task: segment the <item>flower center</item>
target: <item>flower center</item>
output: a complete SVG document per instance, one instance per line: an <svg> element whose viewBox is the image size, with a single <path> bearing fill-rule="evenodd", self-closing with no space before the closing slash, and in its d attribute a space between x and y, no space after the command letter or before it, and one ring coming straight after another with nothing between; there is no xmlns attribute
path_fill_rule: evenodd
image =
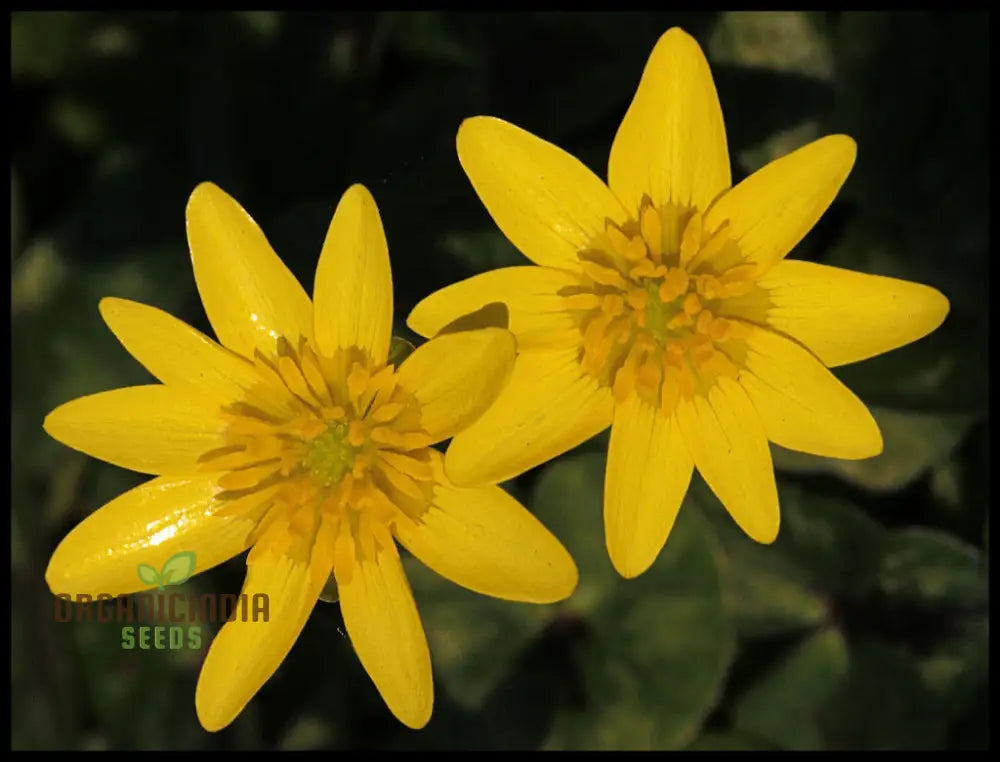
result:
<svg viewBox="0 0 1000 762"><path fill-rule="evenodd" d="M349 427L343 423L334 423L309 443L303 461L314 479L325 486L338 484L345 474L352 470L357 450L347 440Z"/></svg>
<svg viewBox="0 0 1000 762"><path fill-rule="evenodd" d="M577 315L582 338L581 363L585 371L611 389L619 402L634 393L670 414L681 397L706 392L720 376L736 377L744 355L748 327L726 316L728 302L753 290L756 266L745 263L725 224L715 231L704 230L702 215L696 210L670 205L657 209L645 196L635 219L620 227L609 221L603 234L579 254L584 276L582 285L563 293L566 307Z"/></svg>
<svg viewBox="0 0 1000 762"><path fill-rule="evenodd" d="M257 352L253 364L259 383L253 384L242 401L223 408L226 446L201 456L201 470L218 474L222 511L254 518L257 527L251 532L252 554L272 551L306 556L316 547L333 553L339 580L349 580L355 561L374 557L379 548L396 553L390 530L396 521L418 521L429 505L432 491L431 438L420 426L420 408L412 394L398 385L394 366L374 367L366 354L358 349L339 350L334 357L319 356L304 339L297 348L280 338L273 358Z"/></svg>

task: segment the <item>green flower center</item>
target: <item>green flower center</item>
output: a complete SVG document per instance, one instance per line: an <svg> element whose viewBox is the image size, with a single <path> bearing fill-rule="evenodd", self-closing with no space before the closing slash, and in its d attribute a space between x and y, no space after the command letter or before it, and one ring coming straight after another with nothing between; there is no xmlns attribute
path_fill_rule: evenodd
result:
<svg viewBox="0 0 1000 762"><path fill-rule="evenodd" d="M682 310L683 295L673 300L665 302L659 297L659 280L649 279L645 281L644 288L648 296L645 311L647 323L646 328L661 346L666 346L668 342L681 336L683 332L667 328L669 321L679 314Z"/></svg>
<svg viewBox="0 0 1000 762"><path fill-rule="evenodd" d="M340 482L345 475L352 470L357 450L348 442L348 425L344 423L333 423L322 433L317 436L310 442L304 459L304 463L316 480L323 485L330 486Z"/></svg>

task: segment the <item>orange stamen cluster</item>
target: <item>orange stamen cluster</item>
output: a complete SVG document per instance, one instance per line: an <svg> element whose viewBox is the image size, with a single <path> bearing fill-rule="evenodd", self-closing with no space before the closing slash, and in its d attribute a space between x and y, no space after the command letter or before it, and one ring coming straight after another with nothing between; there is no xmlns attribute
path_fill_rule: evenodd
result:
<svg viewBox="0 0 1000 762"><path fill-rule="evenodd" d="M621 402L635 392L670 415L681 397L706 392L720 375L735 378L748 330L744 324L720 315L725 300L746 294L754 287L755 266L744 262L725 225L713 231L705 230L701 213L671 205L658 209L645 196L636 219L619 226L608 220L604 234L579 255L584 278L581 286L563 294L566 308L578 313L582 340L581 363L586 372L612 388L615 398Z"/></svg>
<svg viewBox="0 0 1000 762"><path fill-rule="evenodd" d="M252 555L265 552L294 553L296 547L312 548L321 532L330 542L339 579L349 580L355 561L374 557L377 548L396 553L390 530L394 521L417 521L430 503L432 485L430 437L420 426L420 408L413 396L398 385L394 366L373 367L366 354L356 349L340 350L331 358L319 356L304 339L297 348L281 338L273 358L257 352L254 361L261 383L248 391L245 400L224 408L226 446L202 456L202 470L219 473L220 498L229 501L225 510L244 512L252 505L258 522L251 539L255 543Z"/></svg>

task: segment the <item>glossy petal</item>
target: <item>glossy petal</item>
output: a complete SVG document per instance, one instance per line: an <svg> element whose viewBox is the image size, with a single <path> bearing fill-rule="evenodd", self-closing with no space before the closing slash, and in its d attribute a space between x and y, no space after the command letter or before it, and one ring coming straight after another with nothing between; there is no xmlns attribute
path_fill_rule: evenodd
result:
<svg viewBox="0 0 1000 762"><path fill-rule="evenodd" d="M577 253L591 244L604 231L606 218L621 224L629 215L603 182L578 160L558 147L500 119L480 116L464 120L459 130L457 140L459 160L481 200L500 229L517 248L536 264L572 270L579 270Z"/></svg>
<svg viewBox="0 0 1000 762"><path fill-rule="evenodd" d="M472 488L456 487L446 478L439 457L433 460L435 484L432 504L418 523L397 522L396 533L403 545L416 557L443 577L471 590L503 599L539 603L552 603L569 597L577 585L578 575L573 559L555 536L518 502L499 487L492 486Z"/></svg>
<svg viewBox="0 0 1000 762"><path fill-rule="evenodd" d="M349 582L345 584L338 573L337 578L345 627L360 660L388 707L399 720L411 728L419 729L429 721L433 706L433 686L430 657L425 635L413 598L411 590L395 548L391 550L380 549L374 559L367 558L356 563Z"/></svg>
<svg viewBox="0 0 1000 762"><path fill-rule="evenodd" d="M609 161L609 185L621 201L635 214L644 195L649 195L656 207L670 203L704 210L719 193L730 187L731 175L723 116L709 66L697 42L680 28L672 28L662 36L649 57L637 91L614 140Z"/></svg>
<svg viewBox="0 0 1000 762"><path fill-rule="evenodd" d="M731 239L736 241L743 256L764 271L784 258L814 226L832 202L850 172L856 156L856 143L846 135L832 135L821 138L771 162L748 177L718 199L706 215L705 229L713 232L728 220Z"/></svg>
<svg viewBox="0 0 1000 762"><path fill-rule="evenodd" d="M612 416L612 397L609 389L600 387L595 380L582 372L575 349L551 352L538 352L519 355L507 386L487 412L468 428L454 438L447 452L445 466L449 477L455 484L478 484L504 481L569 450L598 433L610 424Z"/></svg>
<svg viewBox="0 0 1000 762"><path fill-rule="evenodd" d="M633 578L647 570L661 551L671 530L690 482L693 464L675 417L668 418L633 394L624 403L615 405L608 456L604 497L604 518L606 542L612 564L623 577Z"/></svg>
<svg viewBox="0 0 1000 762"><path fill-rule="evenodd" d="M421 405L421 427L437 441L449 438L476 420L496 399L506 385L513 368L516 352L516 339L509 331L496 327L442 335L418 347L399 367L399 382L402 387L412 392Z"/></svg>
<svg viewBox="0 0 1000 762"><path fill-rule="evenodd" d="M700 473L741 529L757 542L770 543L776 538L779 526L779 506L771 458L766 436L758 415L743 389L733 380L723 377L712 388L707 398L699 396L682 400L678 406L677 417L688 448Z"/></svg>
<svg viewBox="0 0 1000 762"><path fill-rule="evenodd" d="M222 405L244 398L248 390L261 384L261 379L251 362L219 345L198 331L162 310L126 299L106 298L100 302L101 315L112 331L129 353L160 381L170 386L200 392Z"/></svg>
<svg viewBox="0 0 1000 762"><path fill-rule="evenodd" d="M247 510L239 513L220 511L226 504L214 500L219 488L207 477L183 478L158 477L119 496L84 519L58 545L49 562L45 576L52 593L122 595L149 589L137 576L137 565L146 564L159 570L168 558L181 551L194 551L196 555L195 572L200 573L244 551L257 514L255 505L248 503Z"/></svg>
<svg viewBox="0 0 1000 762"><path fill-rule="evenodd" d="M388 355L392 329L393 298L389 254L381 219L374 199L364 186L355 184L346 191L338 204L327 234L317 268L314 289L316 338L322 352L329 356L339 348L357 346L367 351L376 365L384 363Z"/></svg>
<svg viewBox="0 0 1000 762"><path fill-rule="evenodd" d="M305 624L332 569L333 552L312 551L301 538L288 554L252 552L248 560L247 574L242 593L248 597L248 608L252 615L254 595L267 595L267 621L238 618L226 623L212 642L199 676L195 697L196 711L205 730L216 731L231 723L280 665L293 646Z"/></svg>
<svg viewBox="0 0 1000 762"><path fill-rule="evenodd" d="M480 274L438 290L418 303L407 319L407 325L419 335L430 338L454 321L489 304L501 303L507 308L509 329L517 338L519 351L562 348L578 345L580 338L579 330L564 307L564 301L558 291L579 285L580 279L572 272L544 267L522 266L498 269Z"/></svg>
<svg viewBox="0 0 1000 762"><path fill-rule="evenodd" d="M740 381L758 412L768 439L786 448L823 456L850 459L868 458L878 454L882 451L882 438L875 420L862 402L845 386L811 353L796 342L766 329L751 327L747 342L746 369L740 373Z"/></svg>
<svg viewBox="0 0 1000 762"><path fill-rule="evenodd" d="M149 385L117 389L75 399L58 407L47 416L43 425L49 435L66 445L104 461L139 472L162 475L180 475L193 473L200 455L224 445L219 409L202 395L188 391L160 385Z"/></svg>
<svg viewBox="0 0 1000 762"><path fill-rule="evenodd" d="M197 286L211 325L221 343L246 357L252 357L255 347L270 355L278 338L284 336L296 345L299 336L312 337L312 308L308 296L294 276L277 256L257 224L235 200L212 183L201 183L193 192L187 206L187 232Z"/></svg>
<svg viewBox="0 0 1000 762"><path fill-rule="evenodd" d="M758 283L767 293L766 321L769 325L801 342L830 367L863 360L905 345L930 333L942 323L949 311L949 300L936 289L921 284L802 261L787 260L776 265Z"/></svg>

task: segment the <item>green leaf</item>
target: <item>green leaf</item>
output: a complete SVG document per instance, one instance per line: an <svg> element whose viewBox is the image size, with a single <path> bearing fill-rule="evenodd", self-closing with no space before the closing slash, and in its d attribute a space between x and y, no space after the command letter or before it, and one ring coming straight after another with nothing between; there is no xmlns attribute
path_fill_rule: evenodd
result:
<svg viewBox="0 0 1000 762"><path fill-rule="evenodd" d="M557 717L547 748L596 749L646 749L679 748L689 743L716 702L732 655L733 639L724 601L718 549L708 525L691 505L684 505L663 551L649 571L634 580L624 580L615 573L606 554L601 515L604 458L594 453L564 459L549 467L538 482L534 505L539 517L562 540L577 561L581 577L577 593L565 604L590 626L580 656L585 694L585 709L567 709Z"/></svg>
<svg viewBox="0 0 1000 762"><path fill-rule="evenodd" d="M152 566L145 564L139 564L137 568L138 577L144 584L158 586L160 585L160 576L158 571Z"/></svg>
<svg viewBox="0 0 1000 762"><path fill-rule="evenodd" d="M167 559L163 564L160 575L162 585L180 585L192 576L195 571L196 555L194 551L182 551Z"/></svg>
<svg viewBox="0 0 1000 762"><path fill-rule="evenodd" d="M829 702L824 724L830 737L830 745L835 748L858 750L904 749L909 750L942 748L944 740L944 719L922 678L916 660L901 649L874 643L863 643L853 649L849 661L848 674Z"/></svg>
<svg viewBox="0 0 1000 762"><path fill-rule="evenodd" d="M415 349L414 345L404 338L393 336L391 340L388 358L388 363L398 367Z"/></svg>
<svg viewBox="0 0 1000 762"><path fill-rule="evenodd" d="M710 516L716 538L721 548L720 560L725 584L725 601L739 637L760 637L807 629L819 624L829 615L829 602L821 587L811 584L812 580L793 559L769 546L762 545L749 540L727 514L699 477L694 480L687 500L704 516Z"/></svg>
<svg viewBox="0 0 1000 762"><path fill-rule="evenodd" d="M547 467L538 480L531 505L535 513L562 542L575 560L579 570L579 582L574 594L566 605L576 613L585 616L590 615L612 594L620 579L612 566L605 546L602 519L602 501L605 465L605 458L602 454L588 453L563 458Z"/></svg>
<svg viewBox="0 0 1000 762"><path fill-rule="evenodd" d="M780 492L783 527L773 547L794 561L804 572L804 579L816 590L860 595L872 587L886 539L886 530L849 501L815 494L802 489L785 485Z"/></svg>
<svg viewBox="0 0 1000 762"><path fill-rule="evenodd" d="M708 53L713 64L724 63L798 73L826 80L831 79L833 74L833 56L828 39L821 28L822 14L797 11L723 12L715 23L708 45Z"/></svg>
<svg viewBox="0 0 1000 762"><path fill-rule="evenodd" d="M843 635L833 627L813 634L805 640L786 658L772 669L740 698L735 710L735 726L737 730L785 749L806 750L823 749L825 744L820 720L826 704L847 672L848 657L847 648Z"/></svg>
<svg viewBox="0 0 1000 762"><path fill-rule="evenodd" d="M862 460L844 460L812 456L774 447L774 462L778 469L799 473L831 473L851 483L873 490L898 490L911 483L929 469L945 462L967 433L975 420L974 416L962 414L933 414L909 412L874 407L870 408L883 434L884 448L880 455Z"/></svg>
<svg viewBox="0 0 1000 762"><path fill-rule="evenodd" d="M879 588L885 594L934 605L986 608L988 598L986 570L981 554L974 548L942 532L921 528L913 528L894 533L890 539L878 573Z"/></svg>
<svg viewBox="0 0 1000 762"><path fill-rule="evenodd" d="M924 682L932 693L939 711L950 720L958 719L976 705L978 692L988 690L989 658L989 624L987 615L968 618L959 624L956 630L932 653L921 660L919 667Z"/></svg>
<svg viewBox="0 0 1000 762"><path fill-rule="evenodd" d="M404 563L433 656L435 677L441 681L456 701L465 708L476 708L503 678L522 650L542 628L546 620L554 616L556 607L504 601L469 591L441 577L412 557L405 557Z"/></svg>
<svg viewBox="0 0 1000 762"><path fill-rule="evenodd" d="M728 558L724 567L726 584L726 603L733 617L735 627L740 637L761 637L799 630L817 625L829 615L829 605L826 598L803 583L802 576L793 565L770 549L757 546L751 552L737 553Z"/></svg>
<svg viewBox="0 0 1000 762"><path fill-rule="evenodd" d="M739 574L741 568L773 569L776 573L794 581L801 590L825 600L833 594L848 593L858 597L874 587L887 533L880 525L847 500L815 494L793 485L779 482L781 526L777 540L770 546L758 546L743 534L702 480L693 480L689 498L696 501L712 524L726 552L732 556L745 559L733 572ZM806 604L802 613L808 614L811 605Z"/></svg>

